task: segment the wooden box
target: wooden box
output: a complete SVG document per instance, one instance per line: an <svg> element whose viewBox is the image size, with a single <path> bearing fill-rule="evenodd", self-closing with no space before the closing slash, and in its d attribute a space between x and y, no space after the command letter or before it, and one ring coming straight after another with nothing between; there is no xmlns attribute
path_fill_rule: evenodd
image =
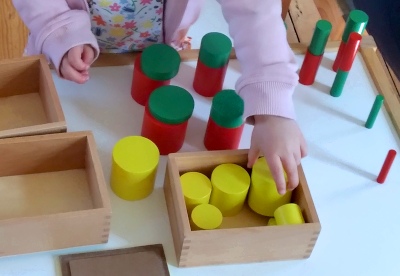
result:
<svg viewBox="0 0 400 276"><path fill-rule="evenodd" d="M111 209L104 177L98 156L93 135L89 132L64 133L0 139L0 256L4 256L102 243L107 243L109 234L111 214Z"/></svg>
<svg viewBox="0 0 400 276"><path fill-rule="evenodd" d="M32 56L9 60L0 60L0 138L62 132L66 132L66 124L64 116L52 77L50 69L44 56Z"/></svg>
<svg viewBox="0 0 400 276"><path fill-rule="evenodd" d="M300 184L292 193L292 201L300 205L306 223L301 225L275 226L267 226L267 218L254 213L246 206L241 213L233 217L225 217L222 225L219 229L211 230L191 231L190 225L179 178L181 174L190 171L197 171L210 176L212 171L217 165L225 163L234 163L246 168L247 160L247 150L234 150L230 151L218 151L169 154L164 186L165 195L178 265L184 267L219 264L259 262L277 260L300 259L309 257L317 240L321 227L319 221L307 184L302 168L299 167Z"/></svg>

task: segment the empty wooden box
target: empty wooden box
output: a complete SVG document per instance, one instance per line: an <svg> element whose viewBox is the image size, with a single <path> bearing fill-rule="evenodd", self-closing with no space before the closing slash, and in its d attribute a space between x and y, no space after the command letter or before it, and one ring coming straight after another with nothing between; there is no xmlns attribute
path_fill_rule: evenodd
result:
<svg viewBox="0 0 400 276"><path fill-rule="evenodd" d="M64 133L0 139L0 256L4 256L94 244L107 243L110 229L111 209L104 177L98 156L93 135L89 132Z"/></svg>
<svg viewBox="0 0 400 276"><path fill-rule="evenodd" d="M239 215L232 217L225 217L222 225L219 229L194 231L191 230L180 182L180 175L186 172L195 171L203 173L210 177L212 171L217 165L225 163L235 163L246 168L247 160L247 150L234 150L230 151L217 151L182 153L169 154L164 189L178 266L183 267L219 264L259 262L277 260L300 259L309 257L317 240L321 227L301 166L299 168L300 183L292 195L292 201L300 205L306 223L301 225L273 226L267 226L267 218L254 213L246 206Z"/></svg>
<svg viewBox="0 0 400 276"><path fill-rule="evenodd" d="M7 60L0 60L0 138L21 136L50 133L62 132L66 132L66 124L64 116L56 90L53 81L50 69L44 56L33 56Z"/></svg>

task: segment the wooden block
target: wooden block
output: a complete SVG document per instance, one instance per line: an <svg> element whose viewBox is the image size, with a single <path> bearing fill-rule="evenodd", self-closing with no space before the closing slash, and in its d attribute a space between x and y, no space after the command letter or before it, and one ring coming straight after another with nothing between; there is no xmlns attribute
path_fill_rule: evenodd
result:
<svg viewBox="0 0 400 276"><path fill-rule="evenodd" d="M230 150L228 151L217 151L182 153L169 154L164 186L164 190L178 265L184 267L219 264L260 262L264 261L298 259L308 258L313 250L321 228L301 165L299 169L300 185L292 194L292 201L300 206L304 217L307 223L301 225L279 226L267 226L268 218L260 216L246 208L237 216L224 219L221 229L195 231L191 230L180 183L180 175L189 171L201 172L210 177L212 171L217 165L225 163L234 163L246 168L248 150Z"/></svg>
<svg viewBox="0 0 400 276"><path fill-rule="evenodd" d="M47 61L44 56L34 56L15 59L5 60L0 60L0 138L23 136L30 135L62 132L66 132L66 124L63 112Z"/></svg>
<svg viewBox="0 0 400 276"><path fill-rule="evenodd" d="M92 132L76 132L1 139L0 144L0 225L0 256L5 256L79 246L106 243L108 239L110 229L111 209L106 185Z"/></svg>
<svg viewBox="0 0 400 276"><path fill-rule="evenodd" d="M311 41L315 26L317 22L321 17L317 9L313 0L293 0L290 4L290 16L292 20L294 27L300 42L308 45Z"/></svg>
<svg viewBox="0 0 400 276"><path fill-rule="evenodd" d="M170 275L168 269L162 245L158 244L156 245L152 245L129 248L103 251L66 255L60 256L62 276L96 276L100 275L105 276L128 276L132 275L141 276L156 276Z"/></svg>

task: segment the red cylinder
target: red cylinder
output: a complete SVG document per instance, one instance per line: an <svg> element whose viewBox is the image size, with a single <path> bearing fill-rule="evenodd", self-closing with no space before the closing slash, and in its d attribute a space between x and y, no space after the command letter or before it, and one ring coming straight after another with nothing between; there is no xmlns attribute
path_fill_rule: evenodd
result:
<svg viewBox="0 0 400 276"><path fill-rule="evenodd" d="M204 144L207 150L223 150L238 149L244 127L244 123L238 127L234 128L226 128L222 127L217 124L210 118L209 118L204 139Z"/></svg>
<svg viewBox="0 0 400 276"><path fill-rule="evenodd" d="M340 63L342 59L343 55L346 45L346 43L342 41L340 45L335 59L332 67L333 71L337 72L338 68L339 70Z"/></svg>
<svg viewBox="0 0 400 276"><path fill-rule="evenodd" d="M391 149L388 153L381 170L378 176L377 181L379 184L383 184L388 174L394 160L397 153L395 150Z"/></svg>
<svg viewBox="0 0 400 276"><path fill-rule="evenodd" d="M323 55L316 56L307 51L301 68L299 72L299 82L304 85L311 85L314 83L316 75L322 60Z"/></svg>
<svg viewBox="0 0 400 276"><path fill-rule="evenodd" d="M154 142L157 146L159 150L161 155L165 155L179 151L183 145L187 127L188 121L178 124L167 124L159 121L153 117L150 113L147 105L146 104L143 120L141 135L149 139Z"/></svg>
<svg viewBox="0 0 400 276"><path fill-rule="evenodd" d="M198 59L193 83L193 87L196 92L201 95L205 97L213 97L218 92L222 89L227 69L228 64L222 67L218 68L213 68L209 67L204 64Z"/></svg>
<svg viewBox="0 0 400 276"><path fill-rule="evenodd" d="M339 69L346 72L349 72L351 68L355 58L358 51L358 49L362 39L362 37L359 33L353 32L349 35L349 37L345 48L343 51L342 59L339 66Z"/></svg>
<svg viewBox="0 0 400 276"><path fill-rule="evenodd" d="M161 86L168 85L170 84L171 80L167 80L163 81L154 80L146 76L141 69L140 55L135 58L134 67L132 80L131 93L132 98L140 105L145 106L148 100L151 93L157 88Z"/></svg>

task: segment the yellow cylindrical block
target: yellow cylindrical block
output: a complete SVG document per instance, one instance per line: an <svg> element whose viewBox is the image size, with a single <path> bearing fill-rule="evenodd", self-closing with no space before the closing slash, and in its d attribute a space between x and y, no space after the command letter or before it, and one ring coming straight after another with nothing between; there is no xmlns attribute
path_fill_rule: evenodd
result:
<svg viewBox="0 0 400 276"><path fill-rule="evenodd" d="M205 175L201 173L197 172L188 172L180 176L180 180L185 201L187 210L189 215L190 215L194 207L200 204L209 203L212 188L210 179Z"/></svg>
<svg viewBox="0 0 400 276"><path fill-rule="evenodd" d="M277 190L276 185L271 172L265 158L261 156L256 162L253 166L251 176L251 185L249 191L248 204L251 209L255 212L259 214L264 216L268 216L272 217L274 215L274 211L280 206L289 203L291 199L291 191L286 192L284 195L280 195ZM286 180L286 173L285 178Z"/></svg>
<svg viewBox="0 0 400 276"><path fill-rule="evenodd" d="M159 151L156 145L150 140L141 136L128 136L118 141L113 148L112 158L111 181L111 187L114 193L121 198L127 200L140 200L150 195L153 192L156 173L159 161Z"/></svg>
<svg viewBox="0 0 400 276"><path fill-rule="evenodd" d="M210 204L201 204L196 206L193 210L191 214L191 224L192 230L209 230L218 228L221 224L223 219L222 214L218 208Z"/></svg>
<svg viewBox="0 0 400 276"><path fill-rule="evenodd" d="M269 218L267 225L268 226L273 226L277 225L275 218L271 217L272 218Z"/></svg>
<svg viewBox="0 0 400 276"><path fill-rule="evenodd" d="M241 211L247 195L250 184L250 177L247 171L242 167L237 164L221 164L214 169L211 176L212 190L210 199L210 203L218 208L224 216L233 216L237 214Z"/></svg>
<svg viewBox="0 0 400 276"><path fill-rule="evenodd" d="M275 215L276 225L280 225L302 224L305 223L300 207L296 204L294 203L290 203L281 206L275 210Z"/></svg>

